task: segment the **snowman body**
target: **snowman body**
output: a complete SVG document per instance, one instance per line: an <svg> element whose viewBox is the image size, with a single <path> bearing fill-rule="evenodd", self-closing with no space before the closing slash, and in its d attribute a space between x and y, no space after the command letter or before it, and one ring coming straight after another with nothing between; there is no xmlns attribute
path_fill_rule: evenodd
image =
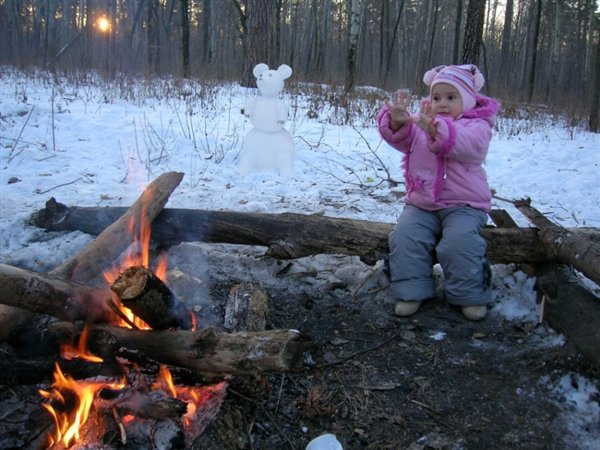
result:
<svg viewBox="0 0 600 450"><path fill-rule="evenodd" d="M252 72L257 79L258 96L248 99L244 108L244 113L249 119L253 127L246 135L240 157L239 168L240 173L244 174L267 171L277 172L280 176L289 177L293 175L294 153L294 144L291 135L284 127L288 114L288 109L284 102L279 98L284 86L284 80L291 76L292 70L288 65L282 65L276 70L270 70L266 64L258 64Z"/></svg>

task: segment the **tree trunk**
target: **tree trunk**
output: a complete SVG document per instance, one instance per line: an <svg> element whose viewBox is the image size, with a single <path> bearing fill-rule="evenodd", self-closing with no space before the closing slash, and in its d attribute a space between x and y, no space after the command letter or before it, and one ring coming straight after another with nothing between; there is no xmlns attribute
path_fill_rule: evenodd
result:
<svg viewBox="0 0 600 450"><path fill-rule="evenodd" d="M485 0L469 0L467 10L467 15L465 27L463 43L462 60L462 64L473 64L478 65L479 58L483 40L483 29L485 18Z"/></svg>
<svg viewBox="0 0 600 450"><path fill-rule="evenodd" d="M457 6L456 19L454 31L453 53L452 62L453 64L458 63L460 55L459 53L460 45L460 31L462 28L463 4L463 0L457 0Z"/></svg>
<svg viewBox="0 0 600 450"><path fill-rule="evenodd" d="M237 0L233 0L240 15L242 35L242 40L244 51L243 69L241 85L245 87L255 87L255 79L253 75L253 68L260 63L265 63L270 66L276 65L273 47L275 24L274 18L276 2L273 0L246 0L245 4Z"/></svg>
<svg viewBox="0 0 600 450"><path fill-rule="evenodd" d="M513 12L514 0L507 0L505 8L504 23L502 35L501 54L500 63L502 67L509 67L512 41L512 28ZM502 77L503 89L504 91L508 85L507 81L509 77Z"/></svg>
<svg viewBox="0 0 600 450"><path fill-rule="evenodd" d="M589 130L597 134L600 128L599 111L600 113L600 36L596 45L595 72L595 80L592 84L592 97L589 121ZM596 27L598 30L598 34L600 34L600 20L596 19Z"/></svg>
<svg viewBox="0 0 600 450"><path fill-rule="evenodd" d="M528 86L528 99L530 102L532 101L534 92L537 67L538 52L538 48L541 24L542 8L542 0L537 0L537 12L535 20L535 24L532 48L532 59L530 72Z"/></svg>
<svg viewBox="0 0 600 450"><path fill-rule="evenodd" d="M182 67L182 76L185 78L189 77L190 73L190 32L189 9L189 0L180 0L181 14L181 33Z"/></svg>
<svg viewBox="0 0 600 450"><path fill-rule="evenodd" d="M345 92L347 94L353 91L356 83L356 56L358 40L360 29L363 5L362 0L351 0L349 36L349 41L346 62L346 69Z"/></svg>

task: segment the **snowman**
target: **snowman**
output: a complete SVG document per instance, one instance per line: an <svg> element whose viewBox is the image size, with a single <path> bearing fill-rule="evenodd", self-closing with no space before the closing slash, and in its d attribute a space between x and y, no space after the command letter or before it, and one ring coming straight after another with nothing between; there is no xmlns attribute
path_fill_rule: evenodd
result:
<svg viewBox="0 0 600 450"><path fill-rule="evenodd" d="M254 66L253 73L256 78L259 95L248 99L244 108L244 115L248 117L253 127L246 136L240 158L238 169L241 174L248 174L252 172L271 171L276 172L281 176L287 178L293 176L294 150L294 145L291 135L284 127L288 114L288 108L279 97L284 87L284 80L291 76L292 70L287 64L280 65L277 70L273 70L263 63Z"/></svg>

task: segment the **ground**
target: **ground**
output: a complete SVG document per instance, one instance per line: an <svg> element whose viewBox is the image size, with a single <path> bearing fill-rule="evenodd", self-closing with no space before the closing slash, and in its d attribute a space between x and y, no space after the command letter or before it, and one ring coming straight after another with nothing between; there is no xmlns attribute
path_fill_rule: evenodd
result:
<svg viewBox="0 0 600 450"><path fill-rule="evenodd" d="M202 313L219 322L232 285L246 281L260 282L270 298L267 328L296 328L313 341L316 349L298 372L234 378L218 416L189 448L197 450L258 449L304 449L310 440L326 432L334 434L345 449L579 449L561 405L549 387L566 374L577 373L596 380L599 371L574 351L566 340L542 323L508 319L500 314L491 313L481 322L470 322L441 296L427 303L412 317L402 318L392 315L394 301L385 282L385 265L369 267L353 257L326 256L283 262L261 256L265 249L236 250L226 245L182 244L169 252L172 266L202 280L203 290L210 293ZM0 448L37 448L23 444L45 429L39 423L51 423L40 407L35 385L18 385L0 387ZM183 288L174 284L173 291L182 299Z"/></svg>
<svg viewBox="0 0 600 450"><path fill-rule="evenodd" d="M241 448L272 449L303 449L311 439L325 432L334 433L345 449L481 449L508 448L535 449L566 449L570 446L564 439L566 427L542 380L572 371L593 373L593 369L567 346L544 348L543 342L554 334L543 325L519 325L494 316L479 322L471 322L463 318L460 312L438 299L427 304L412 318L399 318L389 314L391 305L361 297L350 301L325 294L316 298L307 297L298 302L282 291L272 297L271 326L277 328L293 327L301 330L317 342L322 350L322 355L313 368L300 373L269 376L270 390L252 397L230 394L223 411L238 410L248 431L228 436ZM228 441L223 424L216 421L205 437L221 432L220 444ZM211 443L205 441L196 448L211 448Z"/></svg>

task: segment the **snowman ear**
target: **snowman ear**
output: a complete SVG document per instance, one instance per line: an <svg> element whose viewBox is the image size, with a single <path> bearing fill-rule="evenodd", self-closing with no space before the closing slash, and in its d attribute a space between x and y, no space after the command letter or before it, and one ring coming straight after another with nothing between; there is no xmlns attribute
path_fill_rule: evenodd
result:
<svg viewBox="0 0 600 450"><path fill-rule="evenodd" d="M283 64L278 67L277 71L281 76L284 80L290 77L292 73L292 71L291 67L285 64Z"/></svg>
<svg viewBox="0 0 600 450"><path fill-rule="evenodd" d="M428 71L424 74L423 81L424 82L426 86L431 86L432 82L433 82L435 77L440 71L446 67L445 65L441 65L441 66L436 67Z"/></svg>
<svg viewBox="0 0 600 450"><path fill-rule="evenodd" d="M257 78L263 73L269 70L268 65L263 63L259 63L254 67L253 72L254 76Z"/></svg>

